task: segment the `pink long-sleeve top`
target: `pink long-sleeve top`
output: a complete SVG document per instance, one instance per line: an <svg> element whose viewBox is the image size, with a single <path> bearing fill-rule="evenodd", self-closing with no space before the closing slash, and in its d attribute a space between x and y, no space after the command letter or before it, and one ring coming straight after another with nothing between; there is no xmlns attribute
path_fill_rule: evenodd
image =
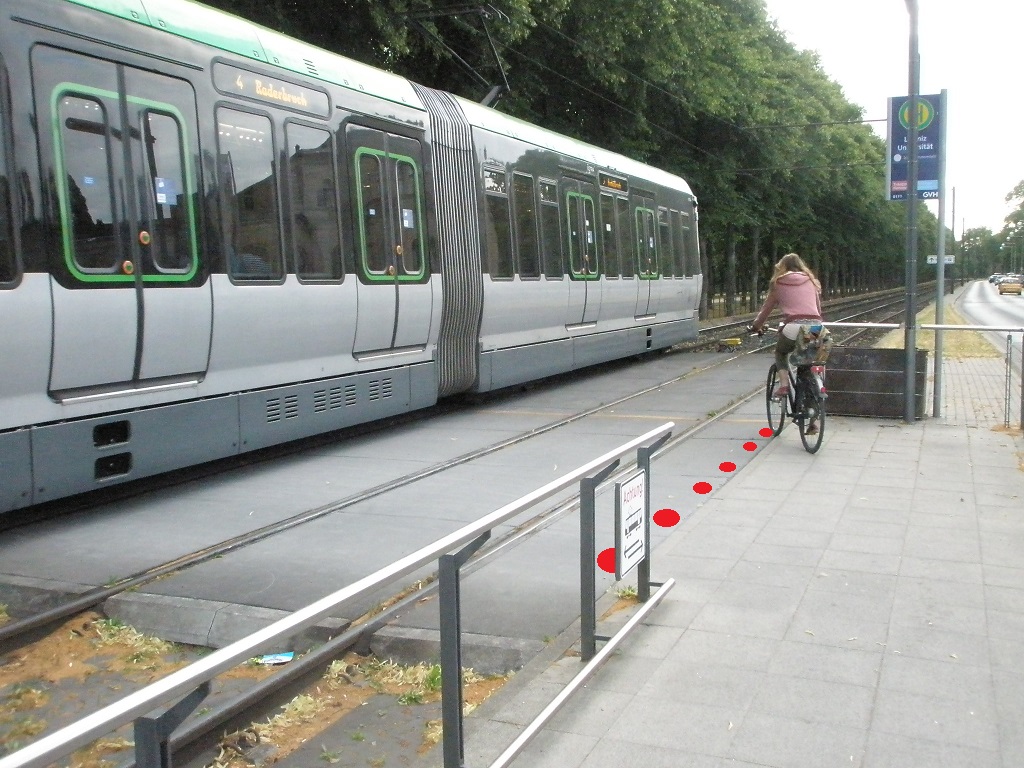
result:
<svg viewBox="0 0 1024 768"><path fill-rule="evenodd" d="M762 327L772 310L778 307L783 315L783 322L788 323L798 319L811 319L822 320L819 290L809 276L802 272L787 272L778 278L770 290L763 306L754 321L754 327Z"/></svg>

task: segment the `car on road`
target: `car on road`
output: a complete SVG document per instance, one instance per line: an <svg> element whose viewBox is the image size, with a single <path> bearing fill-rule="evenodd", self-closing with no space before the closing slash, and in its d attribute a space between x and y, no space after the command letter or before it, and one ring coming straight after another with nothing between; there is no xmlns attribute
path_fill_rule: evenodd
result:
<svg viewBox="0 0 1024 768"><path fill-rule="evenodd" d="M999 294L1010 293L1022 295L1022 277L1019 275L1006 275L999 280L997 284L997 289Z"/></svg>

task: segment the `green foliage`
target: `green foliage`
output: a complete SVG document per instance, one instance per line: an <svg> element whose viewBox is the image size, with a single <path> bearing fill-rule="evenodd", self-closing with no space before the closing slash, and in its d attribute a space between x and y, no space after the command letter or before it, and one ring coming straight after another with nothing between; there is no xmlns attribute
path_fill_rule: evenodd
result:
<svg viewBox="0 0 1024 768"><path fill-rule="evenodd" d="M424 680L424 688L428 691L434 692L440 690L442 681L441 672L441 668L439 664L436 664L431 666Z"/></svg>
<svg viewBox="0 0 1024 768"><path fill-rule="evenodd" d="M840 86L827 76L814 52L797 50L768 18L762 0L506 0L486 22L497 52L496 61L479 15L423 16L451 6L446 0L344 0L331 6L287 0L209 0L214 5L319 46L477 101L489 90L456 63L452 50L490 84L501 83L500 63L512 88L497 108L543 126L650 163L687 178L700 200L702 239L707 249L706 281L718 286L759 272L762 289L775 259L790 250L801 252L818 272L827 291L903 284L906 208L884 200L885 144L864 121L861 109L847 101ZM922 205L919 223L920 253L934 252L935 217ZM1012 193L1024 201L1024 182ZM409 18L416 13L427 35ZM1024 229L1024 209L1014 223Z"/></svg>

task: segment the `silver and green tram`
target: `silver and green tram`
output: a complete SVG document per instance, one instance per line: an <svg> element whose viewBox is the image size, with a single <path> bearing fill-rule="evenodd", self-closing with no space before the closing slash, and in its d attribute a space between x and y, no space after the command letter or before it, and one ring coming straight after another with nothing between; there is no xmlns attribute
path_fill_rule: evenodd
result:
<svg viewBox="0 0 1024 768"><path fill-rule="evenodd" d="M0 0L0 512L15 509L432 405L449 394L492 390L675 344L696 335L700 288L696 201L684 179L184 0Z"/></svg>

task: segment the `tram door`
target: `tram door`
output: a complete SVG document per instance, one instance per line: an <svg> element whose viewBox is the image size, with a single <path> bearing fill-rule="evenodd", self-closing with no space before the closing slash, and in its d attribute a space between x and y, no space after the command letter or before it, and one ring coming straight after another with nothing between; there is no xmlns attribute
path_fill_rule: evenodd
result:
<svg viewBox="0 0 1024 768"><path fill-rule="evenodd" d="M599 278L600 274L598 258L597 225L595 207L596 189L593 183L563 178L563 192L566 208L569 278L569 300L567 325L596 322L600 310L601 296Z"/></svg>
<svg viewBox="0 0 1024 768"><path fill-rule="evenodd" d="M209 356L212 324L211 287L200 269L195 201L198 148L194 92L186 81L56 49L38 46L31 54L38 114L50 116L39 133L44 166L56 189L55 211L61 230L60 259L52 268L54 328L50 390L57 393L92 388L155 386L196 379L205 372Z"/></svg>
<svg viewBox="0 0 1024 768"><path fill-rule="evenodd" d="M635 254L638 276L638 289L635 315L638 317L655 314L655 308L652 304L651 286L659 275L659 266L657 248L656 211L653 198L639 195L632 198L634 212Z"/></svg>
<svg viewBox="0 0 1024 768"><path fill-rule="evenodd" d="M354 161L353 175L356 227L356 270L358 277L358 306L354 354L359 355L423 347L429 339L433 302L426 251L421 146L417 140L351 124L346 129L349 155Z"/></svg>

